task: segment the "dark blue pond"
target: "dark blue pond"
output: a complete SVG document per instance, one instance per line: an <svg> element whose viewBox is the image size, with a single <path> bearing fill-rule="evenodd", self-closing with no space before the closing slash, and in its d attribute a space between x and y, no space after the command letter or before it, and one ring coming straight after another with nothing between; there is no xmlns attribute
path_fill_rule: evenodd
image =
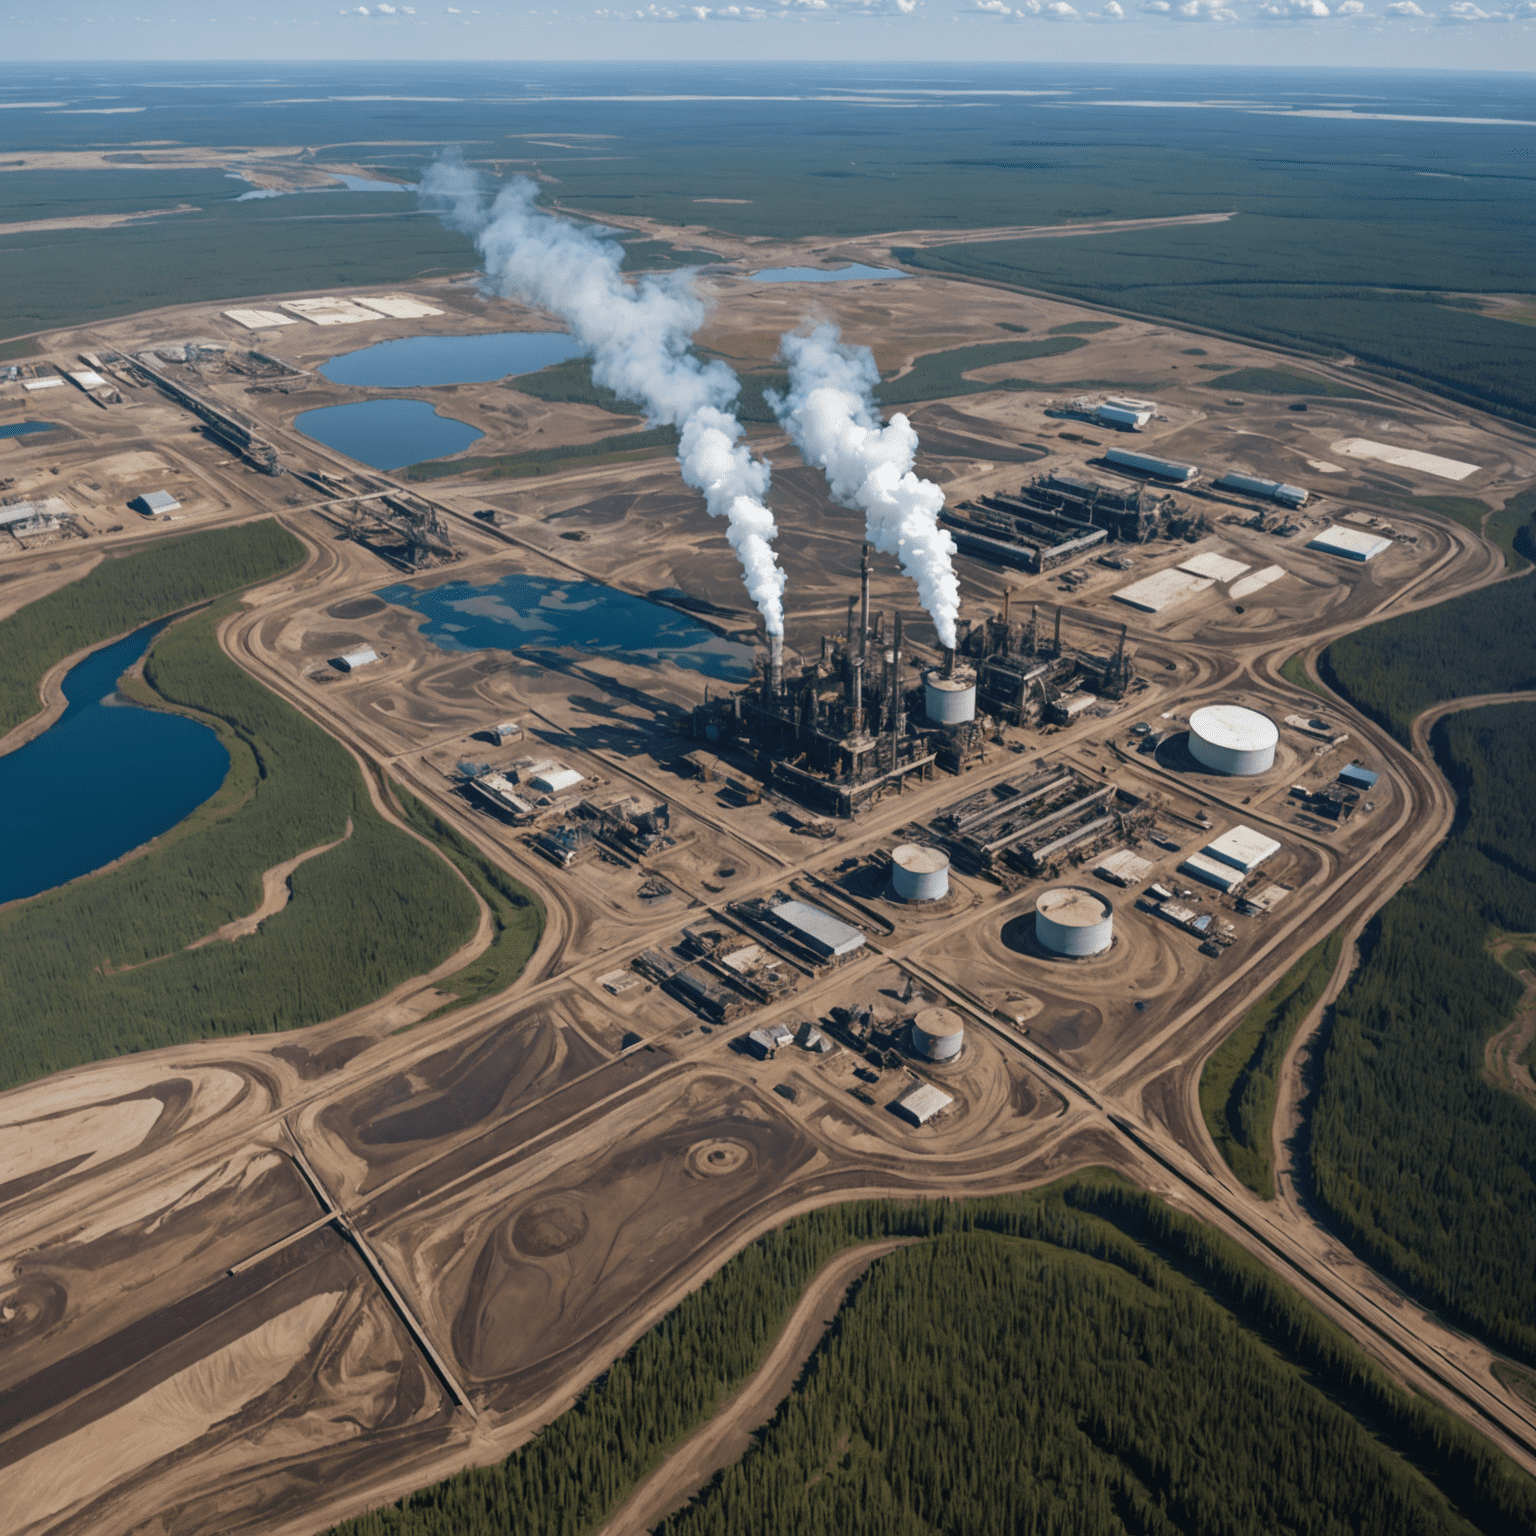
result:
<svg viewBox="0 0 1536 1536"><path fill-rule="evenodd" d="M463 450L484 435L475 428L454 418L438 416L430 402L401 399L379 399L321 408L299 414L295 424L301 432L360 462L382 470L392 470L421 461L448 456Z"/></svg>
<svg viewBox="0 0 1536 1536"><path fill-rule="evenodd" d="M0 760L0 803L5 805L7 822L0 867L0 902L30 896L98 868L173 827L219 788L229 767L229 756L213 730L191 719L115 701L116 680L142 656L161 627L157 623L91 654L72 669L63 680L67 709L45 733Z"/></svg>
<svg viewBox="0 0 1536 1536"><path fill-rule="evenodd" d="M56 423L27 421L0 426L0 439L9 439L31 434L55 430Z"/></svg>
<svg viewBox="0 0 1536 1536"><path fill-rule="evenodd" d="M528 332L444 337L420 336L391 340L332 359L318 371L330 381L360 387L405 388L464 383L490 382L512 375L528 374L579 355L582 349L572 336L563 332Z"/></svg>
<svg viewBox="0 0 1536 1536"><path fill-rule="evenodd" d="M858 280L885 280L905 278L908 274L896 270L857 264L834 269L803 267L791 267L768 269L751 274L753 280L762 282L813 283L839 282Z"/></svg>
<svg viewBox="0 0 1536 1536"><path fill-rule="evenodd" d="M568 649L594 653L623 654L626 660L655 664L665 661L722 681L741 682L752 676L753 649L722 637L675 610L597 583L561 580L513 573L488 586L456 581L424 590L403 583L378 590L379 598L426 615L422 633L442 649L466 651L494 648L509 650Z"/></svg>

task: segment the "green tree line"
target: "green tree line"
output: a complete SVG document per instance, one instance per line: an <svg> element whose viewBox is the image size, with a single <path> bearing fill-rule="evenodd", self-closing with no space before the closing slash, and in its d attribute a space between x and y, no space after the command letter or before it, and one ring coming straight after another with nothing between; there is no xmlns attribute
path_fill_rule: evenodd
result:
<svg viewBox="0 0 1536 1536"><path fill-rule="evenodd" d="M1335 640L1319 658L1318 670L1326 683L1405 743L1413 719L1430 705L1446 700L1536 688L1536 580L1528 576L1504 581L1429 608L1404 614Z"/></svg>
<svg viewBox="0 0 1536 1536"><path fill-rule="evenodd" d="M1342 1333L1231 1241L1109 1174L1089 1173L1037 1192L952 1202L862 1201L802 1215L745 1250L652 1330L535 1439L498 1464L469 1470L334 1528L335 1536L495 1536L511 1531L573 1536L592 1530L755 1369L815 1271L843 1247L891 1236L918 1239L918 1249L878 1263L766 1434L763 1448L724 1474L672 1530L1063 1531L1525 1532L1536 1523L1536 1488L1482 1439L1438 1407L1401 1389Z"/></svg>
<svg viewBox="0 0 1536 1536"><path fill-rule="evenodd" d="M84 577L28 605L0 622L0 654L6 661L0 676L0 736L32 717L40 710L38 687L45 673L62 659L166 615L274 577L302 563L305 547L276 520L265 520L183 535L132 553L106 558Z"/></svg>
<svg viewBox="0 0 1536 1536"><path fill-rule="evenodd" d="M1458 792L1459 813L1451 836L1422 874L1385 906L1363 936L1363 963L1336 1004L1321 1058L1321 1079L1310 1131L1310 1172L1319 1201L1350 1246L1423 1301L1527 1363L1536 1363L1536 1111L1484 1079L1484 1046L1509 1020L1523 988L1487 951L1493 931L1536 932L1536 705L1478 708L1440 722L1432 736L1437 755Z"/></svg>
<svg viewBox="0 0 1536 1536"><path fill-rule="evenodd" d="M1320 998L1338 964L1342 946L1342 930L1323 940L1293 965L1271 991L1245 1014L1238 1026L1207 1061L1200 1080L1199 1095L1203 1117L1217 1148L1239 1179L1264 1199L1274 1198L1273 1129L1280 1066L1297 1030Z"/></svg>

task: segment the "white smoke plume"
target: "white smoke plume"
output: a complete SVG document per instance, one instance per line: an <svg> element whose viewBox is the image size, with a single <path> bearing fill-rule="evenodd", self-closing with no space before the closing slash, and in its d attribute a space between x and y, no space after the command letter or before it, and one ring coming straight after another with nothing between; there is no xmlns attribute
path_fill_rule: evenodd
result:
<svg viewBox="0 0 1536 1536"><path fill-rule="evenodd" d="M473 237L484 258L487 286L558 316L592 357L594 381L644 405L651 423L674 425L682 431L678 459L684 480L704 493L709 514L728 519L728 538L744 569L746 589L763 616L768 635L782 635L784 573L778 568L771 544L778 530L766 503L770 465L752 457L731 407L741 387L734 371L718 359L705 364L688 349L707 312L687 273L648 274L631 284L621 276L622 248L611 240L538 209L536 184L524 177L507 184L487 206L481 177L458 160L445 156L429 169L420 187L423 200L436 207L445 222Z"/></svg>
<svg viewBox="0 0 1536 1536"><path fill-rule="evenodd" d="M951 560L957 546L936 520L945 500L939 487L912 473L919 440L906 415L897 413L882 425L872 398L880 377L870 348L843 342L836 327L825 323L806 334L785 334L779 350L789 365L790 386L787 395L770 397L773 408L808 464L823 468L834 500L865 512L867 539L881 552L896 555L930 616L942 646L955 646L960 587Z"/></svg>

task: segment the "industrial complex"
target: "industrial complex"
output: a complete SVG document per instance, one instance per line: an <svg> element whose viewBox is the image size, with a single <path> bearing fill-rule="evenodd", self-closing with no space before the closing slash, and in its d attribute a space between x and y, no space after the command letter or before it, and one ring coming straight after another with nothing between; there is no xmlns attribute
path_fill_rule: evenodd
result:
<svg viewBox="0 0 1536 1536"><path fill-rule="evenodd" d="M218 640L255 679L345 743L391 817L393 785L544 905L545 930L527 970L506 993L461 1008L427 976L344 1018L301 1033L207 1042L83 1068L6 1096L6 1125L37 1154L0 1193L32 1321L7 1336L0 1385L51 1489L89 1412L132 1408L121 1382L174 1332L180 1352L155 1380L219 1357L233 1376L271 1361L264 1392L166 1442L187 1529L312 1529L521 1443L733 1253L794 1211L858 1196L1013 1190L1091 1164L1114 1167L1210 1216L1261 1256L1281 1250L1326 1293L1327 1255L1226 1179L1194 1099L1201 1063L1302 953L1379 905L1450 813L1434 769L1331 699L1304 668L1325 640L1421 599L1489 581L1502 558L1475 533L1414 503L1454 463L1480 496L1500 497L1536 472L1529 446L1433 412L1384 382L1372 404L1237 394L1189 363L1190 335L1131 319L1096 326L1080 350L1030 363L1029 389L987 388L907 406L960 581L954 645L942 644L907 571L772 425L752 426L752 451L772 456L784 633L768 634L743 591L735 553L664 447L592 448L645 423L515 377L408 391L480 435L456 457L382 470L308 436L301 414L401 393L333 383L320 371L337 352L395 338L548 330L548 319L445 278L383 293L271 295L231 308L203 304L54 335L0 387L0 422L39 426L0 438L0 591L13 609L121 550L197 527L275 515L305 543L309 560L223 618ZM868 336L892 379L925 354L1083 322L1071 304L914 276L818 291L848 335ZM748 278L774 252L741 246L698 343L746 371L773 367L784 294ZM131 1467L90 1493L118 1529L144 1528L161 1513ZM1262 349L1204 336L1199 352L1216 370L1272 364ZM868 244L821 244L816 259L892 259Z"/></svg>

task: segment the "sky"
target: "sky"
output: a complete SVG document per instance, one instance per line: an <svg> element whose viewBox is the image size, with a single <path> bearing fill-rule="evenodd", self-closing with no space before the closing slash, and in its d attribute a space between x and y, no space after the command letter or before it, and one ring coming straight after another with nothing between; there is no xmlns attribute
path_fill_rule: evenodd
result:
<svg viewBox="0 0 1536 1536"><path fill-rule="evenodd" d="M342 4L329 0L0 0L6 57L13 62L111 60L612 60L625 61L792 60L1255 64L1437 68L1536 72L1536 0L968 0L731 0L698 4L563 0L556 5L404 3Z"/></svg>

